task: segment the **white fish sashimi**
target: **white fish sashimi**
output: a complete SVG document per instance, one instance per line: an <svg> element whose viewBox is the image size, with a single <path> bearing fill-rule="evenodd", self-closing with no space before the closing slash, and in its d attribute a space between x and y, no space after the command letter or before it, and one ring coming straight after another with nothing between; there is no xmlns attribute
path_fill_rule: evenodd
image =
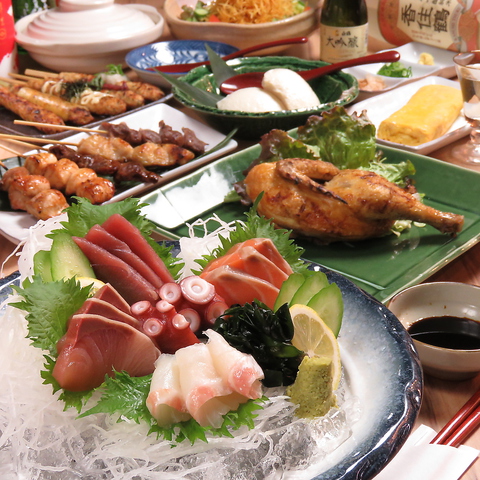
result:
<svg viewBox="0 0 480 480"><path fill-rule="evenodd" d="M219 402L218 397L229 395L232 391L225 383L214 367L209 348L204 343L201 343L180 349L175 353L179 368L179 376L181 388L187 410L198 423L203 426L211 425L217 427L221 425L222 421L222 416L230 410L223 402Z"/></svg>
<svg viewBox="0 0 480 480"><path fill-rule="evenodd" d="M167 354L161 354L155 364L155 370L152 376L152 380L149 394L146 401L147 408L160 426L166 427L175 423L189 420L191 417L187 410L180 386L179 371L175 355Z"/></svg>
<svg viewBox="0 0 480 480"><path fill-rule="evenodd" d="M264 377L263 371L256 361L252 356L239 351L228 344L228 342L218 333L210 329L205 332L209 339L207 346L212 357L215 368L219 374L230 388L234 391L239 393L250 399L255 399L260 397L262 393L262 386L261 381Z"/></svg>

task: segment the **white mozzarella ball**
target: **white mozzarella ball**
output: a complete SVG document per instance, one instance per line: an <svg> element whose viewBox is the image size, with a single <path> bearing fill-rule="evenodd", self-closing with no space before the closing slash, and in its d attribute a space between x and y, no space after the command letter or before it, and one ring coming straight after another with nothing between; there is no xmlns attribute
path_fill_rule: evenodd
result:
<svg viewBox="0 0 480 480"><path fill-rule="evenodd" d="M285 105L288 110L311 108L320 105L319 99L309 84L297 73L292 70L284 68L276 68L265 72L262 83L263 89L279 98Z"/></svg>
<svg viewBox="0 0 480 480"><path fill-rule="evenodd" d="M217 102L218 109L256 113L278 111L285 110L285 106L272 94L258 87L249 87L247 88L239 89Z"/></svg>

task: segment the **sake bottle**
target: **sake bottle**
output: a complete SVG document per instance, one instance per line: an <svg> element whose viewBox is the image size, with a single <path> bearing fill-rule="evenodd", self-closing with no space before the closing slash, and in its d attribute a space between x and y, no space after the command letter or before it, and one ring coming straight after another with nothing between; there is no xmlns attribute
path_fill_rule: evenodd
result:
<svg viewBox="0 0 480 480"><path fill-rule="evenodd" d="M365 0L324 0L321 12L320 25L320 59L326 62L333 63L363 56L367 54L368 42L368 17L367 8Z"/></svg>

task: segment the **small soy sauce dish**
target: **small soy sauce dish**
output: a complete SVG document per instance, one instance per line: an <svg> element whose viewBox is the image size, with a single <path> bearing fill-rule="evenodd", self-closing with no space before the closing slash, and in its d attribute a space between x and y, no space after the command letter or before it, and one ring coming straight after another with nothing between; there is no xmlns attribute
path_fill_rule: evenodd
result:
<svg viewBox="0 0 480 480"><path fill-rule="evenodd" d="M412 286L395 295L389 302L387 306L400 321L409 333L418 352L424 373L443 380L459 381L474 377L480 372L480 286L454 282L431 282Z"/></svg>

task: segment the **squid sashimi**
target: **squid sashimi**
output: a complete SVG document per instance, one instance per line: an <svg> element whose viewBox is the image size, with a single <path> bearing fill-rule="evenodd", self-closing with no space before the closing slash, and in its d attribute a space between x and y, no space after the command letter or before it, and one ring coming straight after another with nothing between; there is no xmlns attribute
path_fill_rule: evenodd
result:
<svg viewBox="0 0 480 480"><path fill-rule="evenodd" d="M157 360L155 364L155 370L152 376L150 392L147 398L146 403L148 409L157 422L162 427L167 427L174 423L190 420L191 416L187 411L180 385L179 370L175 355L167 354L162 354Z"/></svg>
<svg viewBox="0 0 480 480"><path fill-rule="evenodd" d="M202 272L202 277L210 283L214 285L216 291L225 301L229 305L251 303L256 299L263 303L270 308L273 309L277 297L280 289L269 282L255 276L231 268L227 264L216 268L206 273Z"/></svg>
<svg viewBox="0 0 480 480"><path fill-rule="evenodd" d="M58 357L52 374L62 388L72 391L86 391L97 387L102 384L106 375L112 375L114 370L119 371L125 371L131 376L144 376L154 371L154 364L160 353L148 336L127 324L108 319L98 315L81 314L72 316L66 333L57 344Z"/></svg>
<svg viewBox="0 0 480 480"><path fill-rule="evenodd" d="M157 289L159 289L164 283L160 277L136 254L131 249L126 243L108 232L101 225L94 225L88 232L85 239L103 248L128 264Z"/></svg>
<svg viewBox="0 0 480 480"><path fill-rule="evenodd" d="M80 313L88 314L99 315L109 319L128 324L135 328L140 329L141 325L139 321L131 315L121 310L114 305L104 300L99 299L94 296L87 299L82 306L75 314L82 314Z"/></svg>
<svg viewBox="0 0 480 480"><path fill-rule="evenodd" d="M133 252L141 258L158 276L165 283L174 281L173 277L164 263L151 246L136 227L125 218L119 214L112 214L101 226L108 232L127 244Z"/></svg>
<svg viewBox="0 0 480 480"><path fill-rule="evenodd" d="M228 406L220 402L215 398L230 394L232 392L223 381L215 369L208 347L204 343L200 343L178 350L175 354L179 367L179 374L180 382L185 403L188 411L192 416L200 425L205 426L209 425L220 426L222 421L221 417L230 410Z"/></svg>
<svg viewBox="0 0 480 480"><path fill-rule="evenodd" d="M122 296L115 290L111 284L107 283L101 287L94 295L95 298L105 301L113 305L117 308L125 313L130 313L130 306Z"/></svg>
<svg viewBox="0 0 480 480"><path fill-rule="evenodd" d="M223 415L237 409L239 405L251 399L260 398L262 393L260 381L263 377L263 371L253 358L234 349L216 332L208 330L209 340L208 344L200 343L180 349L174 355L162 354L157 361L146 406L162 427L178 421L187 411L200 425L218 427L223 423Z"/></svg>
<svg viewBox="0 0 480 480"><path fill-rule="evenodd" d="M252 356L239 351L228 344L228 342L218 333L213 330L209 329L205 333L209 339L207 345L213 360L214 367L226 383L232 390L241 394L251 399L255 399L260 397L262 393L262 388L261 381L264 377L263 372L261 368Z"/></svg>
<svg viewBox="0 0 480 480"><path fill-rule="evenodd" d="M86 256L90 262L97 278L106 283L110 283L124 298L130 305L141 300L155 301L159 299L157 290L135 270L125 262L101 247L81 237L72 237L75 242L80 248Z"/></svg>

